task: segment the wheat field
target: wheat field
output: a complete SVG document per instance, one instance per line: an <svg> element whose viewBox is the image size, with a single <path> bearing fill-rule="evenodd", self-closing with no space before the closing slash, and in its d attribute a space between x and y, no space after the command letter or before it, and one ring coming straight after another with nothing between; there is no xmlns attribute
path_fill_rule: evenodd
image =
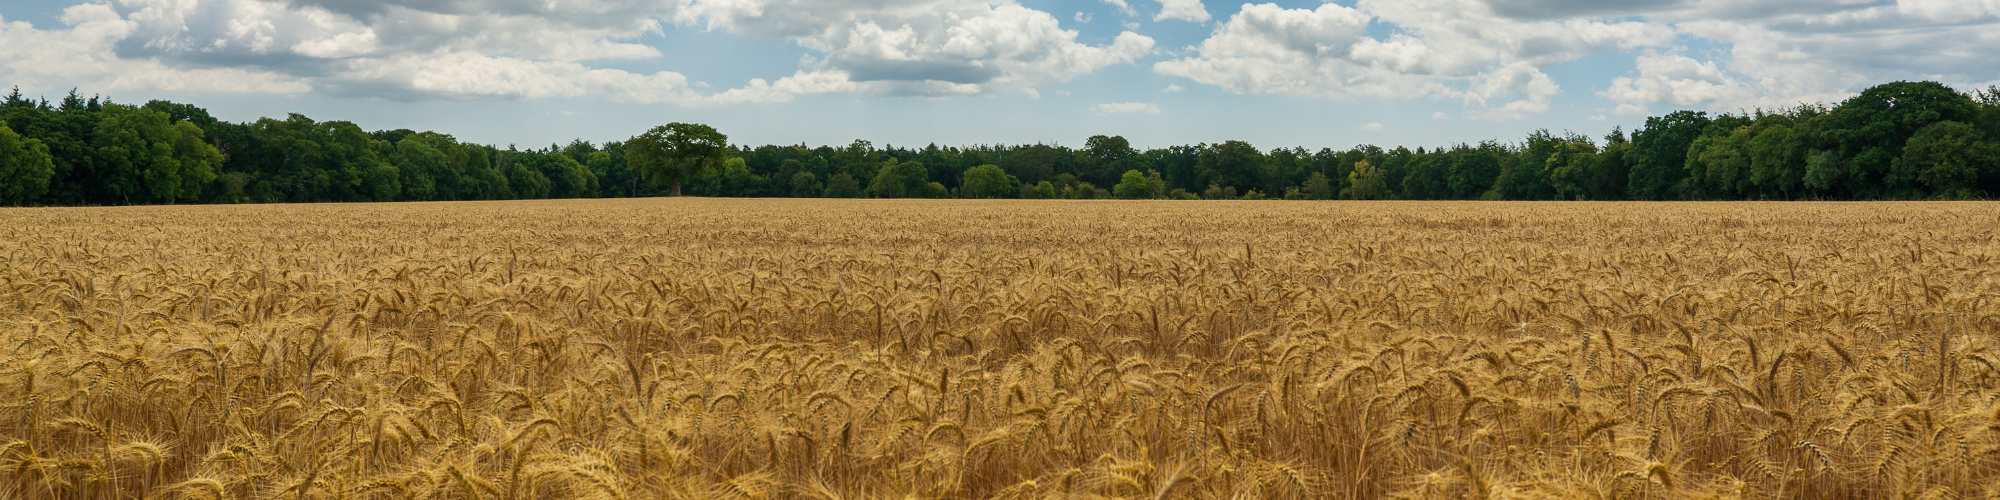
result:
<svg viewBox="0 0 2000 500"><path fill-rule="evenodd" d="M484 203L27 209L0 210L0 497L104 499L480 499L1579 498L1993 498L2000 495L1999 204L1591 204L1188 202L747 201L679 199Z"/></svg>

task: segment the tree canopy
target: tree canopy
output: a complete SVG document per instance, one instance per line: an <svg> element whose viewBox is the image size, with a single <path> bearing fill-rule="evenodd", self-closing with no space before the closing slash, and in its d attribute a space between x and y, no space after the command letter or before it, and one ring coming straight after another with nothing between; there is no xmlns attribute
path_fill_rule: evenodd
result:
<svg viewBox="0 0 2000 500"><path fill-rule="evenodd" d="M54 174L54 163L48 149L41 141L20 136L4 124L0 124L0 204L19 205L37 199L45 193Z"/></svg>
<svg viewBox="0 0 2000 500"><path fill-rule="evenodd" d="M739 197L870 197L1242 199L1794 200L1985 199L2000 197L2000 87L1967 93L1933 82L1894 82L1870 88L1842 102L1736 113L1677 111L1649 118L1635 131L1616 130L1600 138L1539 130L1516 142L1458 143L1439 147L1263 148L1238 140L1138 150L1124 136L1085 137L1081 149L1052 144L899 147L858 140L843 145L730 145L727 136L707 124L669 123L627 139L596 143L580 140L534 148L465 143L445 133L404 130L368 131L353 122L316 120L296 114L241 123L219 120L195 105L161 101L135 106L72 92L55 101L22 97L17 90L0 102L0 205L42 205L459 200L697 195Z"/></svg>
<svg viewBox="0 0 2000 500"><path fill-rule="evenodd" d="M630 140L627 145L629 161L656 183L671 184L673 196L680 196L682 183L702 170L714 167L713 163L726 155L729 149L726 135L707 125L676 122L654 128Z"/></svg>

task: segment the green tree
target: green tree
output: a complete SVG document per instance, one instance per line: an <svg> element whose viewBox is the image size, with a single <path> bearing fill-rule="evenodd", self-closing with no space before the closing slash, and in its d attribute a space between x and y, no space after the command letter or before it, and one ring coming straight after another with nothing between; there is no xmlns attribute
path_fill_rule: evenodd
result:
<svg viewBox="0 0 2000 500"><path fill-rule="evenodd" d="M54 173L54 164L48 148L39 140L20 136L5 124L0 122L0 204L17 206L33 202L41 197L48 188Z"/></svg>
<svg viewBox="0 0 2000 500"><path fill-rule="evenodd" d="M1816 135L1821 147L1838 153L1839 162L1824 166L1835 170L1806 177L1813 188L1835 191L1837 195L1862 198L1907 197L1921 195L1920 171L1892 168L1913 136L1932 124L1944 121L1971 122L1978 118L1978 105L1968 96L1936 82L1895 82L1870 88L1837 106L1826 115Z"/></svg>
<svg viewBox="0 0 2000 500"><path fill-rule="evenodd" d="M1127 170L1121 177L1119 182L1112 188L1115 198L1130 200L1157 198L1158 193L1153 183L1148 177L1137 170Z"/></svg>
<svg viewBox="0 0 2000 500"><path fill-rule="evenodd" d="M142 203L170 203L194 200L215 177L214 168L223 161L221 153L205 141L205 134L190 122L172 123L169 116L162 112L122 105L104 105L104 116L92 138L99 164L107 169L108 181L122 201Z"/></svg>
<svg viewBox="0 0 2000 500"><path fill-rule="evenodd" d="M1625 192L1628 184L1633 146L1620 128L1614 128L1613 132L1607 135L1605 145L1600 153L1596 168L1592 171L1588 190L1591 198L1595 200L1622 200L1627 198Z"/></svg>
<svg viewBox="0 0 2000 500"><path fill-rule="evenodd" d="M1897 162L1896 169L1913 172L1934 196L1957 199L1967 199L1981 196L1980 187L1982 178L1990 181L2000 176L2000 143L1991 142L1971 123L1946 121L1933 124L1921 130L1911 138Z"/></svg>
<svg viewBox="0 0 2000 500"><path fill-rule="evenodd" d="M997 198L1006 197L1020 192L1020 179L1006 173L1001 167L991 164L987 164L971 168L965 172L962 186L960 190L960 195L967 198Z"/></svg>
<svg viewBox="0 0 2000 500"><path fill-rule="evenodd" d="M883 160L882 156L875 149L869 141L861 140L855 140L847 146L839 149L827 148L829 154L824 155L828 160L828 166L831 173L847 173L856 180L865 179L871 179L877 172Z"/></svg>
<svg viewBox="0 0 2000 500"><path fill-rule="evenodd" d="M262 119L235 133L228 168L233 171L254 173L257 178L250 190L251 197L263 201L362 201L400 194L400 172L382 157L385 153L393 156L392 147L376 139L353 123L341 121L316 122L302 115L292 114L286 120Z"/></svg>
<svg viewBox="0 0 2000 500"><path fill-rule="evenodd" d="M1267 176L1267 163L1263 153L1245 141L1227 141L1201 150L1197 165L1205 182L1228 188L1248 189L1262 187Z"/></svg>
<svg viewBox="0 0 2000 500"><path fill-rule="evenodd" d="M1712 121L1706 113L1690 111L1676 111L1665 116L1648 118L1645 127L1633 133L1633 155L1636 161L1632 166L1626 192L1631 199L1654 200L1678 199L1683 196L1682 185L1687 173L1686 165L1689 146L1699 137Z"/></svg>
<svg viewBox="0 0 2000 500"><path fill-rule="evenodd" d="M1119 172L1136 169L1134 164L1139 161L1139 152L1131 147L1129 141L1121 136L1094 135L1086 140L1084 149L1077 152L1076 176L1083 180L1100 184L1119 182L1116 177Z"/></svg>
<svg viewBox="0 0 2000 500"><path fill-rule="evenodd" d="M1697 199L1731 199L1740 196L1742 185L1748 183L1750 166L1749 158L1743 151L1743 144L1749 135L1748 129L1744 129L1717 135L1704 135L1691 144L1687 158L1687 170L1686 191L1690 197Z"/></svg>
<svg viewBox="0 0 2000 500"><path fill-rule="evenodd" d="M1363 160L1354 164L1353 170L1349 173L1349 187L1341 193L1342 198L1357 200L1376 200L1387 199L1390 195L1386 179L1382 172L1367 161Z"/></svg>
<svg viewBox="0 0 2000 500"><path fill-rule="evenodd" d="M1093 184L1088 182L1080 182L1075 185L1070 187L1065 193L1065 197L1068 199L1088 200L1109 197L1107 196L1102 196L1104 193Z"/></svg>
<svg viewBox="0 0 2000 500"><path fill-rule="evenodd" d="M536 169L551 181L550 196L554 198L586 198L595 196L599 189L598 179L590 169L566 154L553 150L534 155L539 157L535 163Z"/></svg>
<svg viewBox="0 0 2000 500"><path fill-rule="evenodd" d="M1058 199L1059 193L1053 183L1045 180L1034 184L1031 189L1027 190L1027 198L1034 199Z"/></svg>
<svg viewBox="0 0 2000 500"><path fill-rule="evenodd" d="M1573 199L1590 194L1592 176L1600 168L1602 160L1597 147L1587 139L1581 137L1573 136L1563 142L1557 154L1548 160L1551 184L1555 187L1558 199Z"/></svg>
<svg viewBox="0 0 2000 500"><path fill-rule="evenodd" d="M406 200L431 200L440 199L438 188L438 178L448 175L450 160L446 155L422 141L410 138L405 138L397 142L391 160L402 176L401 183Z"/></svg>
<svg viewBox="0 0 2000 500"><path fill-rule="evenodd" d="M672 196L681 196L681 184L699 171L711 168L730 151L727 136L706 125L676 122L653 128L625 143L627 160L656 183L669 183L672 187Z"/></svg>
<svg viewBox="0 0 2000 500"><path fill-rule="evenodd" d="M897 168L900 164L897 160L892 158L881 166L872 180L868 188L869 195L876 198L902 198L907 196L908 188L904 179L900 177Z"/></svg>
<svg viewBox="0 0 2000 500"><path fill-rule="evenodd" d="M1408 173L1404 177L1401 183L1402 199L1443 199L1450 198L1449 176L1451 164L1450 156L1443 154L1422 154L1413 161Z"/></svg>
<svg viewBox="0 0 2000 500"><path fill-rule="evenodd" d="M1505 146L1496 141L1485 141L1476 146L1461 144L1448 152L1449 162L1448 184L1454 199L1476 199L1493 189L1507 157L1512 155Z"/></svg>
<svg viewBox="0 0 2000 500"><path fill-rule="evenodd" d="M1546 200L1557 199L1563 195L1552 179L1555 168L1564 164L1564 154L1567 148L1565 139L1557 137L1545 130L1539 130L1530 134L1525 144L1514 156L1503 163L1500 173L1492 190L1502 199L1515 200Z"/></svg>
<svg viewBox="0 0 2000 500"><path fill-rule="evenodd" d="M1024 182L1038 182L1044 180L1052 180L1057 171L1058 162L1067 154L1050 145L1036 144L1019 148L1007 154L1004 165L1009 174L1013 175Z"/></svg>
<svg viewBox="0 0 2000 500"><path fill-rule="evenodd" d="M753 173L742 158L729 158L723 162L722 172L723 182L723 196L748 197L759 196L768 180L764 177Z"/></svg>
<svg viewBox="0 0 2000 500"><path fill-rule="evenodd" d="M544 199L549 198L553 183L539 170L523 164L520 160L521 154L504 152L501 156L501 169L506 175L507 183L516 199Z"/></svg>
<svg viewBox="0 0 2000 500"><path fill-rule="evenodd" d="M833 175L827 182L824 196L828 198L859 198L862 194L859 182L846 172L842 172Z"/></svg>
<svg viewBox="0 0 2000 500"><path fill-rule="evenodd" d="M791 196L795 198L810 198L817 197L824 193L824 186L815 174L809 171L799 171L791 177Z"/></svg>
<svg viewBox="0 0 2000 500"><path fill-rule="evenodd" d="M1753 126L1750 132L1751 136L1744 142L1743 151L1749 158L1749 181L1762 196L1790 199L1799 197L1804 177L1808 149L1805 135L1788 119L1780 120L1766 119Z"/></svg>
<svg viewBox="0 0 2000 500"><path fill-rule="evenodd" d="M0 108L0 118L20 136L37 140L47 147L53 163L54 172L41 198L42 202L54 204L96 203L107 204L123 202L123 196L108 193L103 182L108 176L99 166L92 138L102 114L100 105L92 105L72 90L57 108L45 100L36 102L10 94Z"/></svg>
<svg viewBox="0 0 2000 500"><path fill-rule="evenodd" d="M950 196L950 192L942 183L936 182L927 182L913 189L912 197L920 198L935 199L946 198ZM921 162L911 162L916 164L921 165Z"/></svg>
<svg viewBox="0 0 2000 500"><path fill-rule="evenodd" d="M1320 200L1331 199L1336 194L1333 190L1331 180L1324 174L1319 172L1315 172L1303 183L1301 191L1305 199Z"/></svg>
<svg viewBox="0 0 2000 500"><path fill-rule="evenodd" d="M879 198L931 197L937 195L929 190L928 172L920 162L903 162L892 158L881 166L869 186L869 195Z"/></svg>

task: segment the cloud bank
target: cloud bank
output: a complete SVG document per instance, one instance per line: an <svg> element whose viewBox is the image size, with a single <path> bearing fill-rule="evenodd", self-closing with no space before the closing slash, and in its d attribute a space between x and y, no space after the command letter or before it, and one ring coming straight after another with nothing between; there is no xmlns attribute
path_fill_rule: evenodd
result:
<svg viewBox="0 0 2000 500"><path fill-rule="evenodd" d="M1013 91L1028 93L1118 65L1142 65L1169 82L1144 81L1145 90L1201 85L1232 93L1342 100L1438 100L1464 108L1453 115L1476 120L1522 120L1550 111L1560 95L1596 97L1620 114L1641 115L1672 106L1724 110L1842 99L1870 84L1896 79L1934 79L1963 87L2000 84L2000 59L1990 55L2000 43L2000 0L1369 0L1296 9L1263 2L1212 13L1201 0L1103 0L1084 3L1123 20L1124 31L1087 42L1056 15L1004 0L99 0L67 7L53 29L0 18L0 80L44 93L72 88L324 94L396 100L532 99L586 97L687 106L789 101L801 95L830 93L946 97ZM797 71L708 87L674 71L636 72L620 61L660 60L664 50L643 40L679 28L707 30L741 38L784 41L810 53ZM1631 62L1608 81L1556 81L1556 68L1606 54ZM1209 34L1180 48L1158 50L1145 22L1208 25Z"/></svg>
<svg viewBox="0 0 2000 500"><path fill-rule="evenodd" d="M1153 39L1126 31L1104 46L1083 44L1051 14L1004 1L917 0L913 1L688 0L667 3L631 0L551 0L543 3L502 0L121 0L72 6L62 16L66 29L40 30L21 22L0 24L0 78L37 88L190 89L244 92L312 92L403 100L440 99L524 99L595 96L628 102L690 105L780 101L805 93L852 92L905 95L969 95L1062 82L1113 64L1129 64L1153 50ZM636 40L686 25L723 30L739 36L788 40L819 54L817 67L770 82L758 78L732 90L706 94L677 72L640 73L600 67L597 62L660 58L661 51Z"/></svg>
<svg viewBox="0 0 2000 500"><path fill-rule="evenodd" d="M1897 78L1937 79L1964 87L2000 82L2000 59L1986 55L2000 40L2000 0L1902 0L1894 3L1841 0L1679 0L1675 1L1493 0L1360 0L1352 8L1329 3L1312 9L1286 9L1273 4L1246 5L1185 56L1155 63L1154 72L1186 78L1236 93L1288 95L1338 99L1445 99L1463 102L1468 119L1517 120L1548 111L1552 99L1564 91L1545 70L1601 53L1633 53L1632 73L1607 82L1587 82L1625 114L1644 114L1657 104L1729 109L1839 100L1865 86ZM1726 47L1718 53L1695 55L1695 42Z"/></svg>

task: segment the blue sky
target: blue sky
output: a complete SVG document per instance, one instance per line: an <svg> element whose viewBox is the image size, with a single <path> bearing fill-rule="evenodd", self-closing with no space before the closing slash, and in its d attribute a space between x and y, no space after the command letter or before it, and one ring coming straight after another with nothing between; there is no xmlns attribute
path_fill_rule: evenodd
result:
<svg viewBox="0 0 2000 500"><path fill-rule="evenodd" d="M228 121L298 112L323 120L352 120L369 129L430 129L485 143L536 146L573 139L618 140L673 120L709 123L744 144L843 144L855 139L898 145L1044 142L1077 145L1092 134L1123 135L1142 148L1241 139L1263 147L1429 146L1521 137L1538 128L1598 135L1672 109L1725 111L1839 100L1877 82L1932 78L1967 90L2000 83L2000 0L1375 0L1238 3L1195 0L422 0L13 0L0 4L0 83L54 98L73 87L126 102L169 99L200 104Z"/></svg>

